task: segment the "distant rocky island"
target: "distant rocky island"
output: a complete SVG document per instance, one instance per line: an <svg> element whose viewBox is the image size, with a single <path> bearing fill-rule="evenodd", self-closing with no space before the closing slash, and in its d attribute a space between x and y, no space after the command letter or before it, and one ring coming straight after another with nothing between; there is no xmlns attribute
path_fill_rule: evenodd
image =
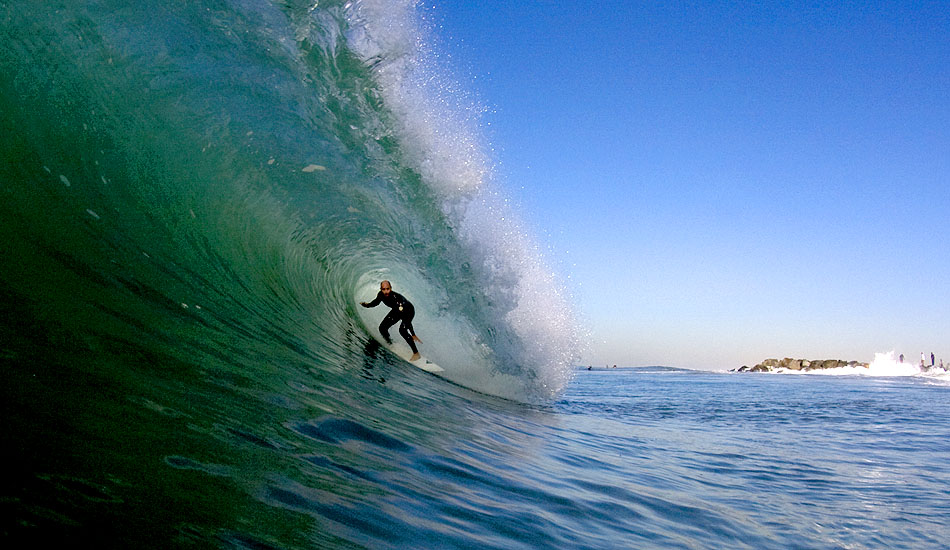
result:
<svg viewBox="0 0 950 550"><path fill-rule="evenodd" d="M780 369L795 371L806 371L847 367L857 367L868 368L869 364L867 363L855 361L847 361L835 359L825 360L813 360L785 358L783 359L767 359L753 367L743 366L737 369L733 369L732 372L773 372Z"/></svg>

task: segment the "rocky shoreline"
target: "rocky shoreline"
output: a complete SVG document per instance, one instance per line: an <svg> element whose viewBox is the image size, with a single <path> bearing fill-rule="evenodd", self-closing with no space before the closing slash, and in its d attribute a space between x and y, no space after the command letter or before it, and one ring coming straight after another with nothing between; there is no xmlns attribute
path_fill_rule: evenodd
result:
<svg viewBox="0 0 950 550"><path fill-rule="evenodd" d="M813 360L785 358L783 359L768 359L752 367L744 366L737 369L733 369L732 372L774 372L780 369L805 372L815 370L848 367L857 367L868 368L869 364L867 363L855 361L847 361L835 359L825 360Z"/></svg>

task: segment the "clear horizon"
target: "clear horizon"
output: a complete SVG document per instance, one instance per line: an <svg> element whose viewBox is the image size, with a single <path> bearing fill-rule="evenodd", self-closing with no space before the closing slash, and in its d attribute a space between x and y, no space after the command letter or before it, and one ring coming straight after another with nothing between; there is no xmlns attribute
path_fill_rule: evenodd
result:
<svg viewBox="0 0 950 550"><path fill-rule="evenodd" d="M553 268L562 275L589 343L580 364L666 365L691 368L729 369L775 357L872 361L875 353L893 350L912 358L922 351L950 359L946 305L950 302L950 249L943 240L950 227L950 61L950 5L894 2L874 6L692 3L520 3L444 0L421 9L454 77L486 108L481 127L495 163L495 176L510 193Z"/></svg>

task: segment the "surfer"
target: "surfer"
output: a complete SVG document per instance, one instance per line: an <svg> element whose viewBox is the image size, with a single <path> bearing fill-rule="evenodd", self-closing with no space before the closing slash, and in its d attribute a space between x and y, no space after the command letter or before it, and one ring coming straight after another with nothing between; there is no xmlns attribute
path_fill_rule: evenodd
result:
<svg viewBox="0 0 950 550"><path fill-rule="evenodd" d="M382 321L379 326L380 332L387 343L392 344L388 329L398 321L402 321L398 329L400 334L408 344L413 353L410 360L415 361L422 358L414 342L422 342L416 335L411 323L414 316L414 307L405 297L398 293L393 291L389 281L385 280L380 283L380 290L373 302L360 302L363 307L371 308L383 303L392 309Z"/></svg>

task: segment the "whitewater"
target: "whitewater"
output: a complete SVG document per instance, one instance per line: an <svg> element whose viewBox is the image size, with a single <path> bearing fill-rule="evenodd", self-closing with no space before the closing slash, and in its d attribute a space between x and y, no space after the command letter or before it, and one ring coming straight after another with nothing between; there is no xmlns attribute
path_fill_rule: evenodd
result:
<svg viewBox="0 0 950 550"><path fill-rule="evenodd" d="M796 374L826 376L857 376L880 377L919 377L950 381L950 372L942 365L930 365L928 360L914 363L901 357L892 351L875 353L873 360L865 366L851 366L803 371L797 371L779 368L774 371L779 374Z"/></svg>
<svg viewBox="0 0 950 550"><path fill-rule="evenodd" d="M509 198L482 129L483 107L450 75L426 7L412 1L160 0L146 4L117 0L57 1L0 1L0 404L1 408L0 534L6 547L91 544L97 547L292 548L941 548L946 539L948 425L940 420L950 404L946 377L872 366L869 372L817 377L715 373L658 367L593 373L574 368L583 342L568 293ZM423 352L446 369L440 377L402 362L372 336L383 313L358 307L373 297L382 278L414 303Z"/></svg>

